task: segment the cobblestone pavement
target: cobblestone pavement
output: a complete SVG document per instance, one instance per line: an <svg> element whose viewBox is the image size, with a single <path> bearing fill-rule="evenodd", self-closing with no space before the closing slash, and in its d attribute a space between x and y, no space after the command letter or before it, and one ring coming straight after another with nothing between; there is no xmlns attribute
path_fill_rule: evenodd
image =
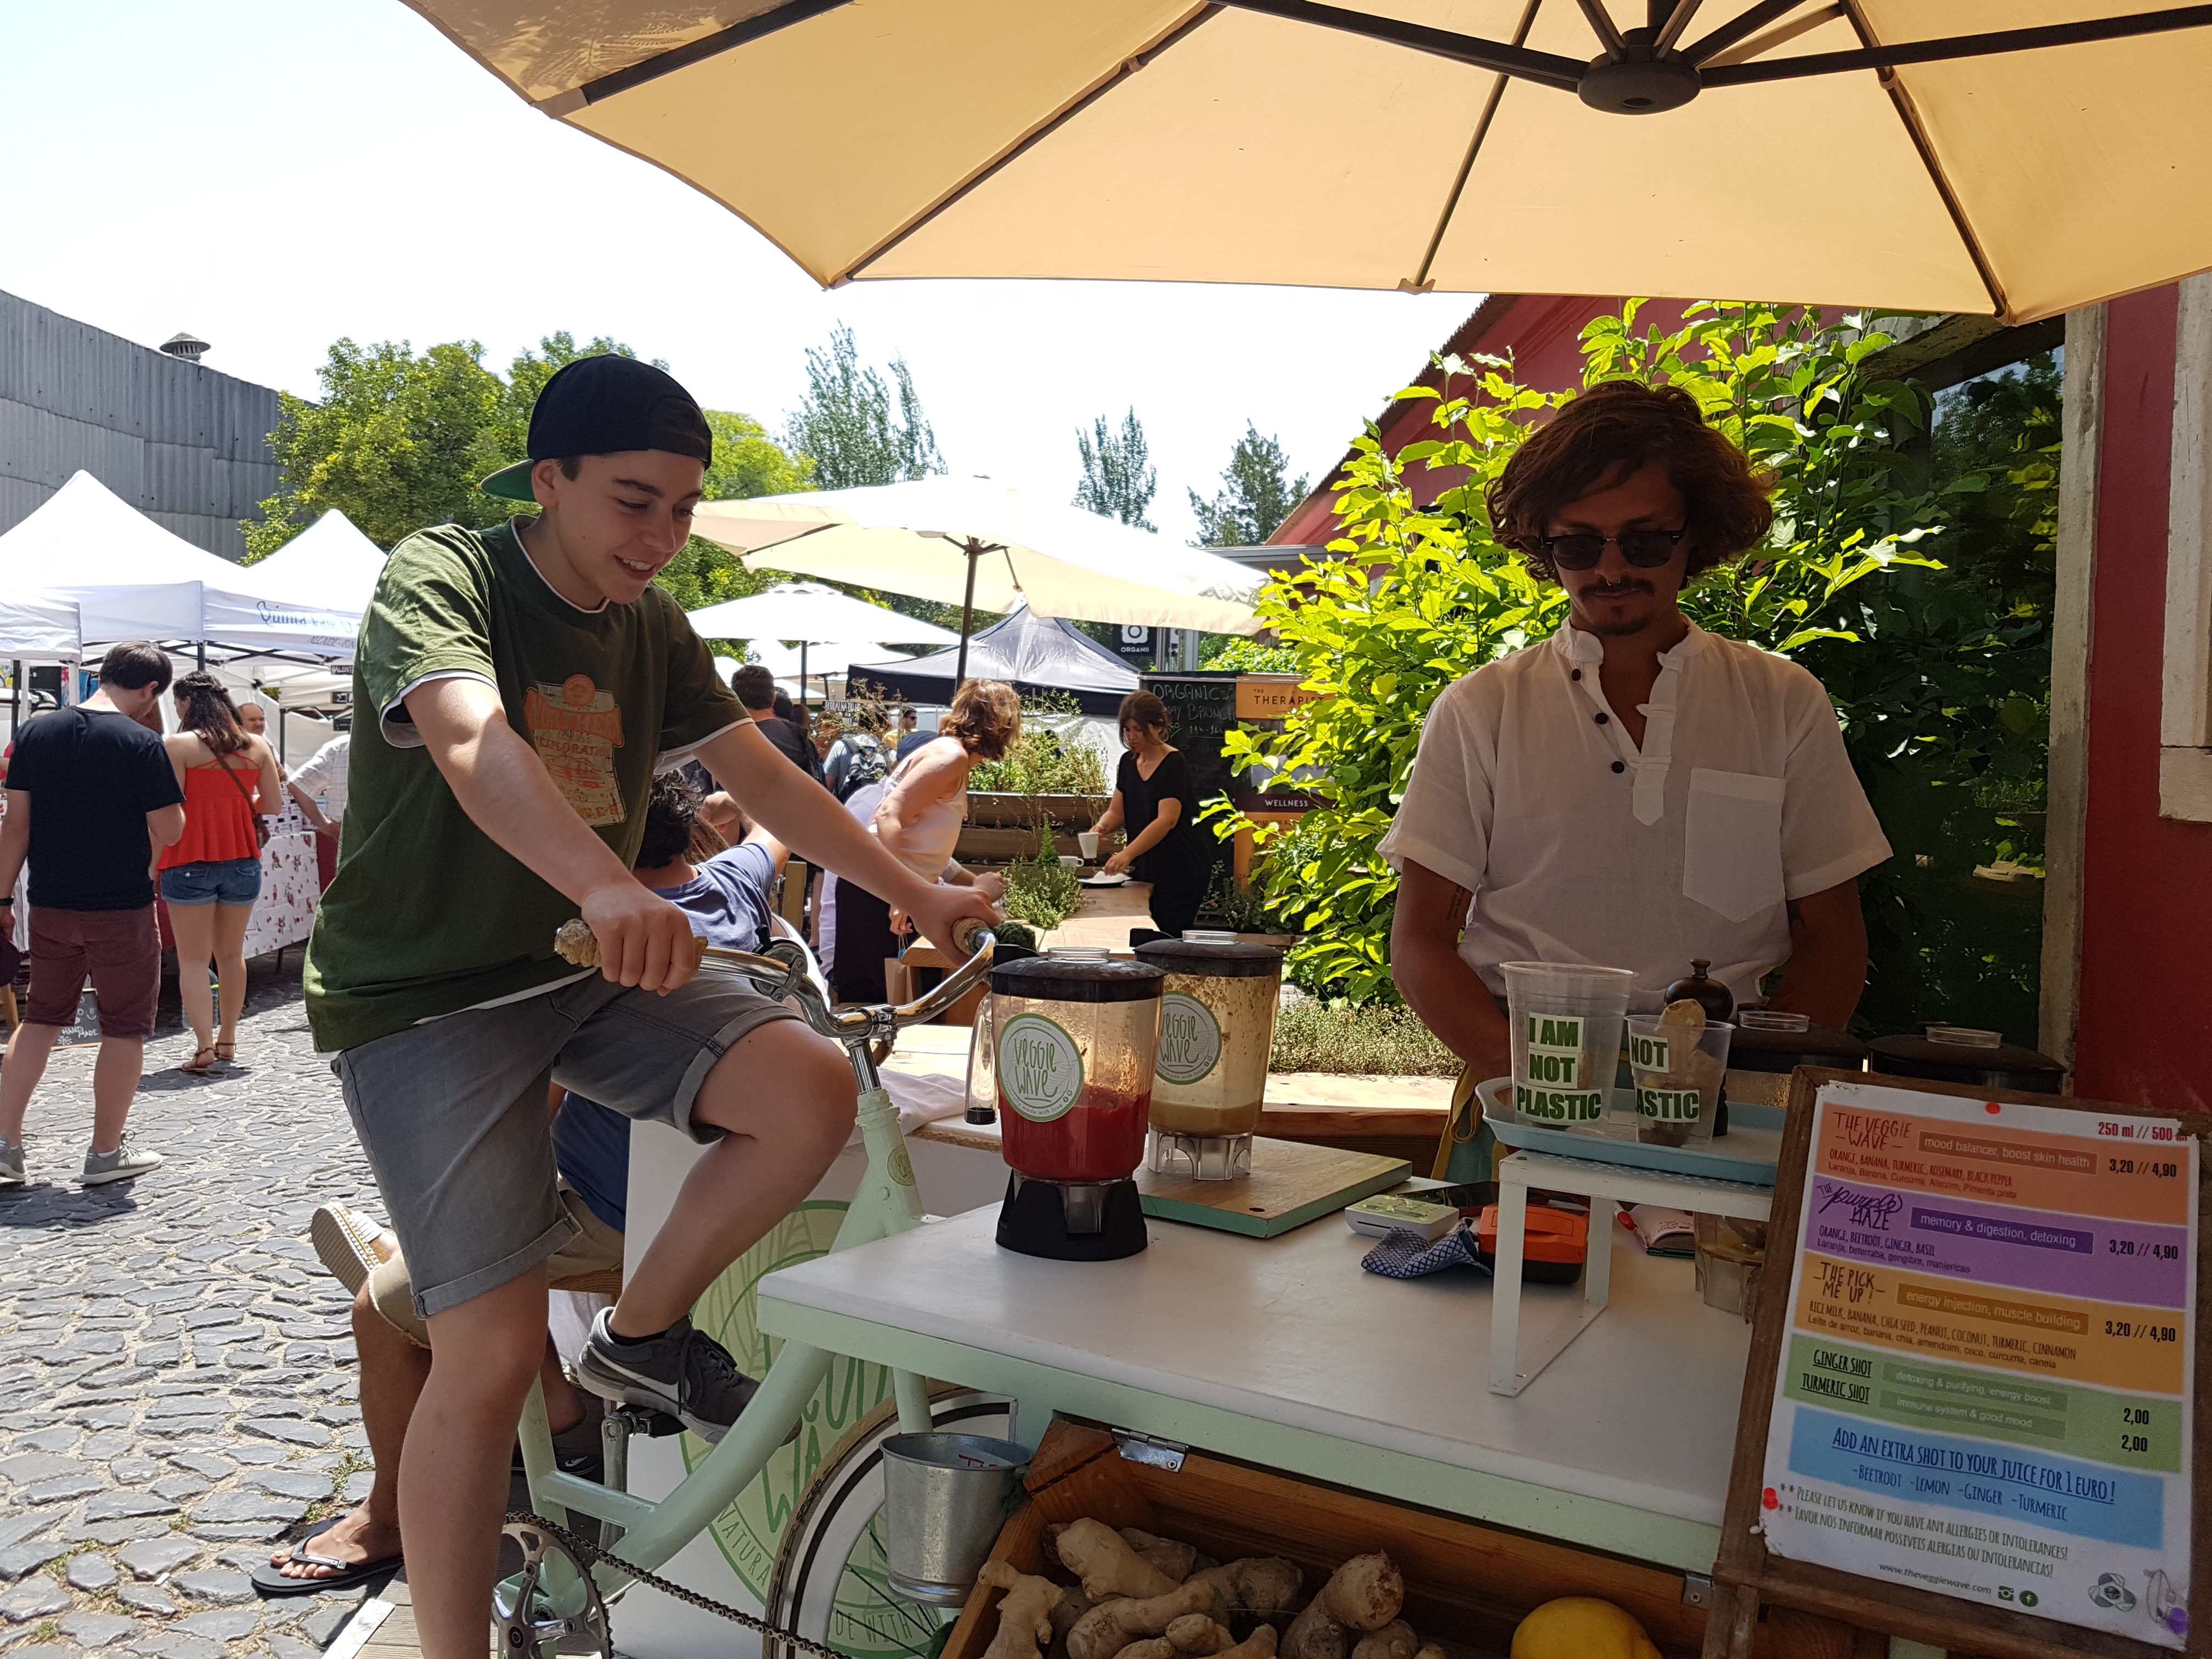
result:
<svg viewBox="0 0 2212 1659"><path fill-rule="evenodd" d="M202 1079L176 1069L191 1055L191 1035L179 1029L172 986L130 1125L133 1139L168 1161L138 1181L87 1189L76 1181L90 1131L92 1048L56 1053L27 1121L30 1184L0 1194L0 1651L8 1659L57 1659L89 1650L168 1659L313 1659L365 1591L261 1601L246 1578L276 1540L299 1535L337 1504L366 1492L369 1478L346 1294L317 1264L306 1237L312 1209L330 1199L359 1199L380 1210L331 1072L311 1054L295 951L282 969L256 963L235 1066Z"/></svg>

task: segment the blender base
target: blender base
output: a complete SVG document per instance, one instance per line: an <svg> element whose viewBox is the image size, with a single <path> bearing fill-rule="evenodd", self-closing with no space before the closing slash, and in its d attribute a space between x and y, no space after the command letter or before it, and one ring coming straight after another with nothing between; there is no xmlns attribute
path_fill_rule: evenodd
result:
<svg viewBox="0 0 2212 1659"><path fill-rule="evenodd" d="M1120 1260L1144 1251L1149 1243L1139 1195L1133 1180L1085 1184L1085 1192L1097 1194L1096 1231L1070 1231L1068 1194L1060 1182L1025 1177L1012 1170L996 1232L996 1243L1003 1249L1042 1259L1083 1261Z"/></svg>

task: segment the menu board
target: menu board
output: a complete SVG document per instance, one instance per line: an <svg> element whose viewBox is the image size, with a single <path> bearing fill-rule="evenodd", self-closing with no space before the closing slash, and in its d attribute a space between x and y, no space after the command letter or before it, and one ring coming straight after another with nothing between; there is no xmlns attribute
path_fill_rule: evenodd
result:
<svg viewBox="0 0 2212 1659"><path fill-rule="evenodd" d="M1231 790L1231 772L1222 750L1226 733L1237 722L1237 677L1231 673L1177 676L1148 675L1140 677L1140 687L1160 696L1170 715L1170 741L1185 755L1192 774L1200 805Z"/></svg>
<svg viewBox="0 0 2212 1659"><path fill-rule="evenodd" d="M2172 1119L1830 1081L1814 1097L1802 1183L1785 1182L1777 1203L1796 1199L1796 1233L1764 1443L1759 1524L1766 1555L2182 1651L2190 1637L2199 1142Z"/></svg>

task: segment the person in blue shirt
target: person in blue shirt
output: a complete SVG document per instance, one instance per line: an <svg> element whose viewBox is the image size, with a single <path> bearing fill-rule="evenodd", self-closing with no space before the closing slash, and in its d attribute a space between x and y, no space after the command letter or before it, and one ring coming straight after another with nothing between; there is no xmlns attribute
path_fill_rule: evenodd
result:
<svg viewBox="0 0 2212 1659"><path fill-rule="evenodd" d="M318 1210L313 1239L325 1265L356 1293L353 1322L361 1366L361 1404L375 1471L373 1490L361 1504L276 1553L252 1577L264 1596L307 1594L353 1584L395 1569L401 1556L397 1482L405 1430L430 1368L429 1331L415 1311L411 1281L396 1239L370 1218L337 1204ZM716 946L757 951L771 934L773 887L788 850L757 825L733 848L702 817L702 793L681 772L670 772L653 782L635 878L688 915L695 930ZM622 1272L631 1121L589 1099L556 1088L552 1136L562 1206L582 1231L545 1265L554 1284ZM599 1419L562 1370L550 1342L541 1379L562 1466L584 1473L595 1464Z"/></svg>

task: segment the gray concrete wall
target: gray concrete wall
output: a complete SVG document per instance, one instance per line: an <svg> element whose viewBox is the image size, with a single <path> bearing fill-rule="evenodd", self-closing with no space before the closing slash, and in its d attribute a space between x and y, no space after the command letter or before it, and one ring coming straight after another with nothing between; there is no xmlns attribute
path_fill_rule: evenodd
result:
<svg viewBox="0 0 2212 1659"><path fill-rule="evenodd" d="M127 502L189 542L228 558L239 559L246 549L238 520L255 516L258 502L277 490L279 471L265 440L278 419L276 391L176 359L8 294L0 293L0 532L21 521L82 468Z"/></svg>

